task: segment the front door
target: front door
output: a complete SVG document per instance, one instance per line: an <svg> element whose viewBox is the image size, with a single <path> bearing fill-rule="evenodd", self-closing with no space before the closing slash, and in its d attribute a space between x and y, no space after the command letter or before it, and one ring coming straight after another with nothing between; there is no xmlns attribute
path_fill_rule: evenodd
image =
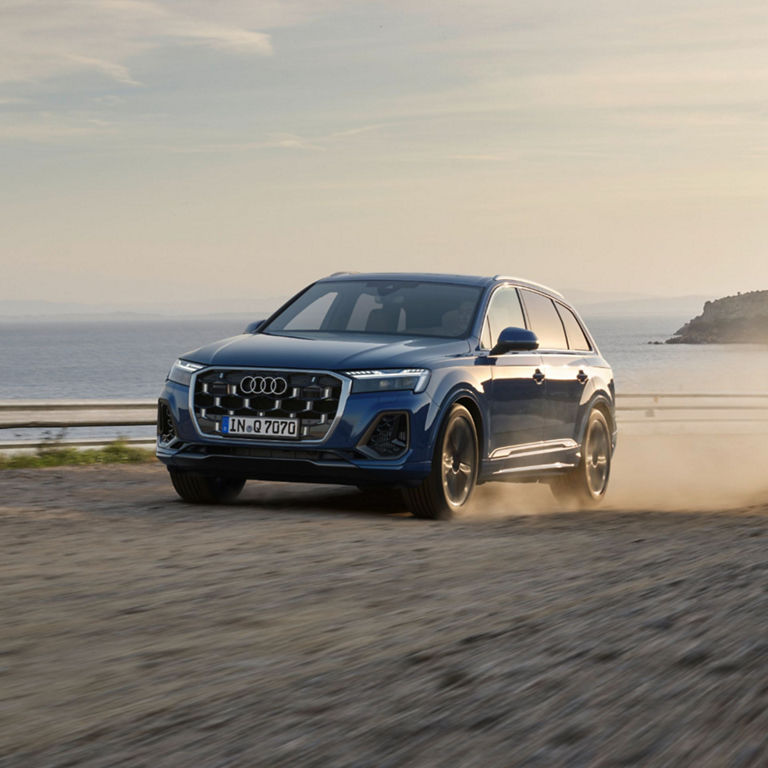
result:
<svg viewBox="0 0 768 768"><path fill-rule="evenodd" d="M541 369L541 355L537 352L512 352L491 357L484 355L491 368L491 418L490 439L491 457L505 455L507 448L537 442L543 439L545 399L544 378ZM487 312L482 335L482 346L489 351L494 346L502 330L511 327L526 327L525 320L518 291L514 286L502 285L492 295Z"/></svg>
<svg viewBox="0 0 768 768"><path fill-rule="evenodd" d="M541 356L535 353L511 352L493 358L492 368L491 447L491 457L502 457L509 452L504 449L538 442L545 439L546 420L545 415L546 405Z"/></svg>
<svg viewBox="0 0 768 768"><path fill-rule="evenodd" d="M529 323L540 342L539 350L542 360L541 370L545 377L544 439L550 441L572 440L575 436L576 424L583 385L580 375L584 366L584 352L570 348L563 317L551 298L535 291L525 289L521 291Z"/></svg>

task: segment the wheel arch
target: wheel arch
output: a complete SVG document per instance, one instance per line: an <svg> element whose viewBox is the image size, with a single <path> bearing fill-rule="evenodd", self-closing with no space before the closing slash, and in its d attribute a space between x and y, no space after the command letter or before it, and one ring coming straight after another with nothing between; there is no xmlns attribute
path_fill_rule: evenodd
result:
<svg viewBox="0 0 768 768"><path fill-rule="evenodd" d="M617 429L614 404L605 393L597 392L588 402L584 407L579 426L578 435L578 440L579 444L583 443L586 429L590 413L594 410L600 411L607 421L611 435L614 449L615 447L615 437Z"/></svg>
<svg viewBox="0 0 768 768"><path fill-rule="evenodd" d="M450 407L457 405L461 405L467 409L472 417L476 429L478 444L480 451L484 453L485 439L482 413L478 404L469 396L463 395L454 400Z"/></svg>
<svg viewBox="0 0 768 768"><path fill-rule="evenodd" d="M485 420L483 413L483 408L476 394L464 387L453 391L444 399L434 419L430 443L430 455L434 454L437 438L442 424L453 406L459 404L468 410L472 418L477 434L478 444L481 461L487 452L487 448L485 444L486 437Z"/></svg>

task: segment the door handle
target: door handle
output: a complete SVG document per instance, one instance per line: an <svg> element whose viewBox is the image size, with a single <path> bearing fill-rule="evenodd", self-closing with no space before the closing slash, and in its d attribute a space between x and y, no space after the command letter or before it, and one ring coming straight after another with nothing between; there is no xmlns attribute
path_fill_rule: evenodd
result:
<svg viewBox="0 0 768 768"><path fill-rule="evenodd" d="M576 376L577 382L578 380L580 384L585 385L589 378L589 376L582 370L580 370Z"/></svg>
<svg viewBox="0 0 768 768"><path fill-rule="evenodd" d="M539 385L543 384L546 377L544 373L539 369L537 368L534 373L532 377L538 386Z"/></svg>

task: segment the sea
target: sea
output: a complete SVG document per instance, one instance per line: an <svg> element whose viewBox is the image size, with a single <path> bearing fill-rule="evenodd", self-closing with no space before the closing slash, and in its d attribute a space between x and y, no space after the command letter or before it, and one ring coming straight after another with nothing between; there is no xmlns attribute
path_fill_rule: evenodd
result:
<svg viewBox="0 0 768 768"><path fill-rule="evenodd" d="M48 320L30 321L22 320L0 321L0 400L59 399L144 399L157 397L171 363L182 354L209 342L240 333L251 317L213 316L206 318ZM613 365L617 393L639 393L768 394L768 345L668 345L662 343L689 318L683 316L635 317L584 316L603 356ZM30 437L29 430L0 430L0 441ZM127 436L152 435L152 429L139 427L123 431Z"/></svg>

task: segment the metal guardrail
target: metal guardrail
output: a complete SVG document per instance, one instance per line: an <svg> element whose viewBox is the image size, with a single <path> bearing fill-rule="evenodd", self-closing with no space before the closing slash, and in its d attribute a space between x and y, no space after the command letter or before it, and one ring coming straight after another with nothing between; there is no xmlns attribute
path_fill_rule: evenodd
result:
<svg viewBox="0 0 768 768"><path fill-rule="evenodd" d="M0 401L0 430L81 430L91 427L91 434L72 436L33 436L21 438L15 435L5 440L0 432L0 451L31 451L54 444L80 448L102 447L113 442L118 438L131 445L150 446L155 442L153 434L143 437L121 437L119 428L152 427L156 424L157 400L55 400L51 401L35 400ZM106 436L94 436L92 428L105 428L115 430Z"/></svg>
<svg viewBox="0 0 768 768"><path fill-rule="evenodd" d="M768 423L768 392L743 394L673 393L634 393L620 394L617 398L617 419L620 425L694 424L720 426L724 424L749 423L761 426ZM107 428L154 426L156 422L156 400L0 400L0 430L31 429L76 429L100 427ZM113 437L82 436L61 439L60 443L79 447L105 445L117 438L117 431ZM3 440L0 434L0 450L32 449L51 441L40 439L18 439ZM127 441L136 444L152 444L153 437L130 437Z"/></svg>
<svg viewBox="0 0 768 768"><path fill-rule="evenodd" d="M768 422L768 392L764 393L724 394L690 393L628 393L617 396L617 419L620 424L699 424L750 423L759 424Z"/></svg>
<svg viewBox="0 0 768 768"><path fill-rule="evenodd" d="M0 429L29 428L41 428L111 427L155 425L156 421L157 400L107 401L78 401L74 400L44 401L18 400L20 401L0 401Z"/></svg>

